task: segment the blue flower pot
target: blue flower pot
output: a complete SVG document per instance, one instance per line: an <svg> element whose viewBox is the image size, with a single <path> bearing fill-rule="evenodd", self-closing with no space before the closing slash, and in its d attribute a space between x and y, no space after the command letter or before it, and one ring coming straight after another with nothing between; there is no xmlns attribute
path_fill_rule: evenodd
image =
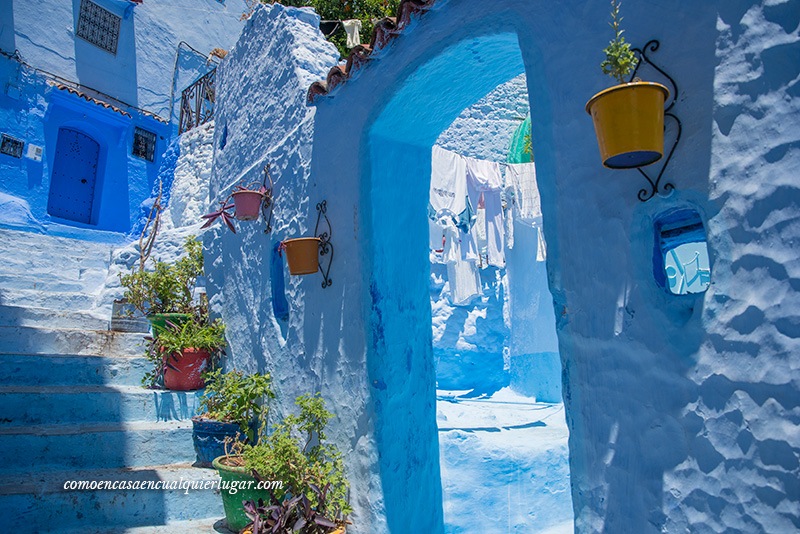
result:
<svg viewBox="0 0 800 534"><path fill-rule="evenodd" d="M212 467L212 463L215 458L225 455L225 441L226 437L236 438L240 431L238 423L221 422L196 418L192 418L193 426L193 440L197 458L197 465L201 467ZM246 439L243 435L239 439Z"/></svg>

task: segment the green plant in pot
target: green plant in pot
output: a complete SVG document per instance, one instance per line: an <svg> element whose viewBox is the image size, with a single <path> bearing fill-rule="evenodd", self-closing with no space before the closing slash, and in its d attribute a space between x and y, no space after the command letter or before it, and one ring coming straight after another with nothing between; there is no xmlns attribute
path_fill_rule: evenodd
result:
<svg viewBox="0 0 800 534"><path fill-rule="evenodd" d="M612 0L611 23L615 37L604 50L606 58L601 64L602 71L616 80L618 84L593 96L585 106L585 110L592 117L603 164L607 168L618 169L634 168L652 164L663 156L664 120L664 104L670 92L661 84L636 80L626 83L625 79L636 66L637 61L634 53L622 35L624 31L620 28L619 2Z"/></svg>
<svg viewBox="0 0 800 534"><path fill-rule="evenodd" d="M193 295L197 277L203 275L203 265L202 244L190 235L183 244L184 256L173 262L156 261L153 270L134 270L130 273L120 276L120 281L125 290L123 297L128 304L150 320L155 335L159 335L165 328L167 319L173 322L179 322L187 319L193 312Z"/></svg>
<svg viewBox="0 0 800 534"><path fill-rule="evenodd" d="M225 454L225 444L236 439L246 443L256 443L265 432L268 409L267 400L275 397L270 388L271 377L269 373L263 374L256 373L245 375L242 371L234 370L223 374L220 368L206 373L204 377L206 386L200 405L199 414L193 418L193 438L199 466L210 467L214 459Z"/></svg>
<svg viewBox="0 0 800 534"><path fill-rule="evenodd" d="M206 307L199 307L187 321L177 323L167 320L165 327L158 336L145 338L147 342L147 351L145 355L154 366L153 371L146 373L142 381L143 385L156 388L161 382L166 389L182 391L200 389L204 386L203 374L211 369L225 344L225 327L221 320L209 321Z"/></svg>
<svg viewBox="0 0 800 534"><path fill-rule="evenodd" d="M326 441L325 428L332 415L319 395L306 394L295 399L301 414L287 416L273 427L271 434L255 444L239 444L237 450L241 453L215 459L214 467L218 469L223 480L252 480L267 487L258 491L227 494L223 487L222 496L229 528L238 532L250 523L252 527L269 524L269 529L260 532L317 534L330 533L344 526L344 517L352 511L347 499L349 485L345 477L342 457L336 446ZM244 502L249 503L245 511Z"/></svg>

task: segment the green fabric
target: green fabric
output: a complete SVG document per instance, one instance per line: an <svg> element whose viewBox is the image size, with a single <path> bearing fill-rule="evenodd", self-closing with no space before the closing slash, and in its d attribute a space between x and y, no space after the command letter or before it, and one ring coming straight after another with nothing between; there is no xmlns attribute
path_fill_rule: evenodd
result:
<svg viewBox="0 0 800 534"><path fill-rule="evenodd" d="M531 126L530 114L518 127L511 138L507 159L508 163L527 163L533 161L532 151L526 151L526 137L530 140Z"/></svg>

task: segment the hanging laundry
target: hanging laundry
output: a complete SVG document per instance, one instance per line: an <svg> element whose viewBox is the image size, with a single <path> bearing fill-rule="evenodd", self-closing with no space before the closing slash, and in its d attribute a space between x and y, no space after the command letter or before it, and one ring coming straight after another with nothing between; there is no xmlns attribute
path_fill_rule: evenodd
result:
<svg viewBox="0 0 800 534"><path fill-rule="evenodd" d="M435 251L442 248L441 237L446 225L445 218L450 218L455 225L463 230L468 229L471 222L471 212L467 209L466 162L456 153L434 146L431 153L431 183L429 193L428 217L442 229L442 233L437 233L432 227L430 234L430 248Z"/></svg>
<svg viewBox="0 0 800 534"><path fill-rule="evenodd" d="M506 185L511 188L510 192L513 198L512 205L515 219L521 223L537 230L537 250L536 261L546 261L546 243L544 239L542 220L541 204L534 163L522 163L520 164L508 164L506 174Z"/></svg>
<svg viewBox="0 0 800 534"><path fill-rule="evenodd" d="M469 305L475 298L481 294L480 276L474 262L470 261L464 261L460 249L463 243L461 236L465 235L455 224L454 220L450 217L444 217L441 223L444 227L445 245L443 259L447 266L448 279L450 290L451 304L458 306Z"/></svg>
<svg viewBox="0 0 800 534"><path fill-rule="evenodd" d="M546 243L544 239L543 229L541 223L536 226L538 234L537 261L546 261Z"/></svg>
<svg viewBox="0 0 800 534"><path fill-rule="evenodd" d="M513 249L514 245L514 215L515 209L513 205L515 204L514 186L508 181L509 175L507 170L506 175L506 184L504 190L504 194L505 206L504 210L505 230L505 238L506 248Z"/></svg>
<svg viewBox="0 0 800 534"><path fill-rule="evenodd" d="M459 216L466 207L467 188L466 175L466 164L465 159L453 152L441 148L437 146L433 146L431 154L431 168L430 203L435 213L445 208Z"/></svg>
<svg viewBox="0 0 800 534"><path fill-rule="evenodd" d="M480 274L474 262L464 261L459 261L447 264L447 274L449 282L451 297L451 303L456 306L465 306L471 304L473 300L481 294Z"/></svg>
<svg viewBox="0 0 800 534"><path fill-rule="evenodd" d="M534 163L523 163L519 164L508 164L506 174L506 183L512 183L514 190L514 194L515 206L517 210L516 214L518 219L529 224L534 220L542 217L541 206L541 200L538 188Z"/></svg>
<svg viewBox="0 0 800 534"><path fill-rule="evenodd" d="M347 35L346 46L348 48L352 48L360 44L360 35L359 33L362 27L362 23L361 20L355 19L341 21Z"/></svg>
<svg viewBox="0 0 800 534"><path fill-rule="evenodd" d="M467 178L467 191L470 203L473 207L478 206L482 195L485 209L485 225L487 244L488 264L500 268L505 267L504 246L504 228L501 192L502 186L502 176L499 164L495 162L470 158L464 158L466 162ZM475 237L475 230L470 233Z"/></svg>

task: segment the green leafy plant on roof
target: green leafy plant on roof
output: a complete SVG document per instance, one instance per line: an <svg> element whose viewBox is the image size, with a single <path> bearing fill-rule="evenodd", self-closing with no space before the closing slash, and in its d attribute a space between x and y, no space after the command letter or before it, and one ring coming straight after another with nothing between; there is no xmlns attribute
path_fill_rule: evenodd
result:
<svg viewBox="0 0 800 534"><path fill-rule="evenodd" d="M249 17L259 2L266 4L278 3L286 6L299 7L313 7L323 21L335 21L357 19L363 23L360 33L362 43L368 45L375 23L383 18L395 16L400 0L279 0L275 2L270 2L266 0L246 0L251 12L243 14L243 18ZM337 48L342 57L347 57L350 51L346 46L346 35L342 29L338 29L329 39Z"/></svg>

